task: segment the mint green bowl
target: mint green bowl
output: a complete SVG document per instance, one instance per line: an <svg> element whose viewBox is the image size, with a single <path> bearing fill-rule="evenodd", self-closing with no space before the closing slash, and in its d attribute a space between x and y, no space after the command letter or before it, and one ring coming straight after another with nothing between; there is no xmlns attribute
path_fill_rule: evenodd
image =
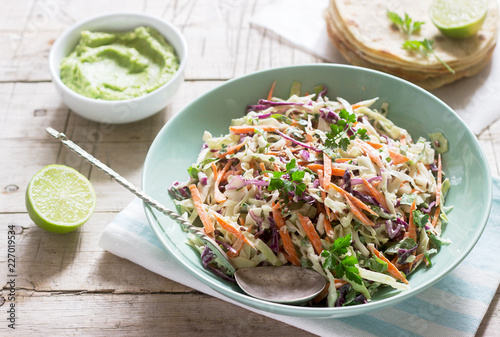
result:
<svg viewBox="0 0 500 337"><path fill-rule="evenodd" d="M154 141L146 157L143 175L143 190L173 210L175 206L168 194L167 188L175 181L186 181L188 177L187 168L195 162L202 145L202 135L206 129L216 136L227 133L231 119L243 116L247 105L256 103L258 99L265 98L272 83L276 81L274 92L275 97L287 98L293 81L301 81L303 91L311 91L318 83L327 85L329 98L342 97L352 103L379 96L377 109L383 101L389 103L389 118L398 125L408 129L414 139L438 131L442 132L449 140L449 151L443 155L443 167L452 184L446 203L455 207L449 216L449 223L442 236L453 241L432 258L433 266L427 269L421 267L409 277L411 290L403 292L388 289L377 294L369 304L335 308L326 308L294 306L267 302L250 297L242 292L238 287L225 282L203 268L199 257L186 243L186 234L179 225L160 213L156 213L157 222L146 208L146 214L153 230L168 254L175 258L189 273L215 290L238 302L261 310L284 315L317 318L341 317L357 315L398 303L424 290L441 279L459 264L473 248L483 231L490 211L492 191L490 174L486 159L476 138L456 113L440 100L421 88L398 78L376 71L346 65L316 64L280 68L263 71L229 81L195 100L172 118L161 130Z"/></svg>

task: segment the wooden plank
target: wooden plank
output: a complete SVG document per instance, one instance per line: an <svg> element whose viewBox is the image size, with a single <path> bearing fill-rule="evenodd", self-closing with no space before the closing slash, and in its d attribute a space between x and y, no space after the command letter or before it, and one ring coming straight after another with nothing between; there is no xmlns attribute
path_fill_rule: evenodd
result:
<svg viewBox="0 0 500 337"><path fill-rule="evenodd" d="M97 171L91 176L90 164L68 150L46 133L45 128L50 126L64 132L85 150L94 155L135 184L140 185L143 162L152 141L166 121L189 102L222 82L217 81L185 82L179 93L167 109L149 118L139 122L121 125L109 125L92 122L69 112L58 97L51 83L5 83L0 85L6 89L5 94L0 95L0 100L6 102L7 109L2 111L0 117L3 121L0 136L0 157L9 159L0 168L0 175L4 177L2 189L8 188L11 192L0 194L0 212L24 212L24 195L27 184L33 175L44 166L57 163L71 166L90 178L95 187L98 198L97 211L120 211L132 199L132 195L102 173ZM13 186L17 186L17 191L12 191Z"/></svg>
<svg viewBox="0 0 500 337"><path fill-rule="evenodd" d="M88 222L74 232L64 234L50 233L36 226L26 214L0 214L0 223L17 226L16 245L16 272L17 276L16 285L21 289L38 292L65 292L70 293L83 291L90 292L115 293L187 293L193 290L149 271L140 266L118 257L104 250L97 245L105 226L115 217L117 213L106 213L96 212ZM6 273L0 273L0 284L4 287L6 283ZM1 230L0 235L1 242L7 242L6 230ZM6 254L0 254L0 264L4 264L6 260Z"/></svg>
<svg viewBox="0 0 500 337"><path fill-rule="evenodd" d="M476 334L477 337L483 337L494 336L498 335L498 331L500 331L500 285L496 292L496 294L491 303L480 325Z"/></svg>
<svg viewBox="0 0 500 337"><path fill-rule="evenodd" d="M196 293L188 294L112 294L72 293L41 293L20 291L17 304L18 316L15 335L20 337L37 335L50 336L67 336L71 335L100 337L112 335L141 336L174 336L178 337L207 336L254 336L258 334L296 337L313 336L301 330L230 304L206 295ZM5 323L0 326L0 334L5 334L8 328Z"/></svg>
<svg viewBox="0 0 500 337"><path fill-rule="evenodd" d="M129 142L142 141L152 141L165 122L189 103L211 89L223 83L222 81L185 81L177 94L168 106L157 114L144 120L134 123L112 125L96 123L81 117L73 112L69 111L60 98L53 84L49 82L37 83L0 83L0 104L5 108L0 110L0 139L37 140L52 140L51 136L46 133L45 128L50 126L64 133L75 142L89 142L94 143L102 141L116 142L121 141Z"/></svg>

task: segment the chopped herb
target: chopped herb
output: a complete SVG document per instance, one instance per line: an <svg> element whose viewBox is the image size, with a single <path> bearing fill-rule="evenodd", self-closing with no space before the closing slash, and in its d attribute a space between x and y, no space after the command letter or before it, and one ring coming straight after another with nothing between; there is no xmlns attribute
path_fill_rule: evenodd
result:
<svg viewBox="0 0 500 337"><path fill-rule="evenodd" d="M343 149L341 150L346 151L351 141L355 139L357 135L361 139L365 140L369 139L367 134L367 130L362 128L355 130L352 125L356 122L356 117L354 113L349 113L347 110L343 109L339 112L340 119L335 124L330 124L331 132L326 134L327 138L325 142L325 146L331 150L338 148Z"/></svg>
<svg viewBox="0 0 500 337"><path fill-rule="evenodd" d="M419 227L425 227L425 226L429 221L429 215L427 214L425 214L419 210L414 210L413 213L413 222Z"/></svg>
<svg viewBox="0 0 500 337"><path fill-rule="evenodd" d="M194 179L198 179L198 174L200 171L197 167L193 166L192 166L187 169L187 170L190 177Z"/></svg>
<svg viewBox="0 0 500 337"><path fill-rule="evenodd" d="M431 53L439 62L443 64L448 71L454 74L455 72L450 66L438 57L433 48L434 40L425 39L421 41L417 40L408 40L403 43L403 48L414 52L418 52L428 57Z"/></svg>
<svg viewBox="0 0 500 337"><path fill-rule="evenodd" d="M348 249L351 243L351 235L350 233L346 236L337 238L329 249L322 251L321 255L325 257L324 268L328 269L333 271L336 278L341 278L345 275L347 279L361 285L362 283L362 279L359 274L359 270L355 265L359 263L355 255L347 255Z"/></svg>
<svg viewBox="0 0 500 337"><path fill-rule="evenodd" d="M278 172L274 171L272 172L273 176L271 178L268 188L269 191L279 190L281 198L285 200L288 204L289 200L289 194L293 193L299 197L301 197L305 191L307 186L302 180L303 180L305 174L306 173L296 166L296 160L292 159L286 166L286 172Z"/></svg>
<svg viewBox="0 0 500 337"><path fill-rule="evenodd" d="M423 24L426 22L420 21L413 21L406 12L404 16L404 19L396 13L391 11L387 10L387 16L393 23L393 24L397 26L399 30L406 34L410 37L414 33L418 32Z"/></svg>

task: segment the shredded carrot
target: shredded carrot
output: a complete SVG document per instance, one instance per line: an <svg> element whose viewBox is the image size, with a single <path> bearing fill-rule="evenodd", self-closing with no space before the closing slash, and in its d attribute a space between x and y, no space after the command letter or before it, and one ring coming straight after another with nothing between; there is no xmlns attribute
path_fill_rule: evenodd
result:
<svg viewBox="0 0 500 337"><path fill-rule="evenodd" d="M319 171L317 170L322 170L324 169L324 165L316 163L311 163L306 166L306 167L310 169L312 171L317 173Z"/></svg>
<svg viewBox="0 0 500 337"><path fill-rule="evenodd" d="M350 200L356 207L366 211L369 213L373 215L378 216L378 214L376 213L368 206L360 200L354 196L338 186L333 183L330 183L330 187L332 187L338 192L342 194L345 198Z"/></svg>
<svg viewBox="0 0 500 337"><path fill-rule="evenodd" d="M242 142L242 143L227 147L226 152L222 153L219 152L216 156L219 158L224 158L228 155L230 155L237 152L244 144L245 146L245 142Z"/></svg>
<svg viewBox="0 0 500 337"><path fill-rule="evenodd" d="M394 264L390 261L380 252L375 248L373 248L373 252L378 258L387 263L388 267L388 272L397 279L407 284L409 283L404 275L398 270Z"/></svg>
<svg viewBox="0 0 500 337"><path fill-rule="evenodd" d="M285 221L282 216L279 203L273 205L272 210L273 219L279 229L280 229L285 226Z"/></svg>
<svg viewBox="0 0 500 337"><path fill-rule="evenodd" d="M377 149L377 150L385 146L384 145L384 144L372 142L370 141L366 141L367 145L368 144L375 149Z"/></svg>
<svg viewBox="0 0 500 337"><path fill-rule="evenodd" d="M274 86L275 88L276 81L274 81L268 94L267 99L269 102L272 98L273 96Z"/></svg>
<svg viewBox="0 0 500 337"><path fill-rule="evenodd" d="M441 156L442 155L438 154L438 169L437 176L436 195L436 206L439 207L440 203L441 195L442 175L442 171Z"/></svg>
<svg viewBox="0 0 500 337"><path fill-rule="evenodd" d="M394 165L404 164L405 163L410 160L409 158L397 152L390 150L388 150L389 154L390 157Z"/></svg>
<svg viewBox="0 0 500 337"><path fill-rule="evenodd" d="M331 159L327 154L323 152L324 172L324 180L323 185L325 190L327 190L329 189L329 185L331 181L332 169L332 163Z"/></svg>
<svg viewBox="0 0 500 337"><path fill-rule="evenodd" d="M232 225L222 217L223 216L216 212L211 212L211 214L215 217L222 228L234 235L239 239L241 239L252 247L254 247L253 242L249 241L247 237L243 235L241 231Z"/></svg>
<svg viewBox="0 0 500 337"><path fill-rule="evenodd" d="M317 255L320 255L323 249L321 241L319 236L314 226L309 218L305 216L303 216L299 213L297 213L298 216L301 224L306 234L314 248L315 251Z"/></svg>
<svg viewBox="0 0 500 337"><path fill-rule="evenodd" d="M219 185L223 176L224 176L229 167L230 167L232 163L230 160L219 173L217 170L217 168L214 162L210 163L213 171L215 181L214 184L214 198L217 203L221 203L227 200L227 198L219 189Z"/></svg>
<svg viewBox="0 0 500 337"><path fill-rule="evenodd" d="M260 130L268 132L275 132L278 130L277 127L268 125L248 126L243 125L245 126L230 126L229 129L232 133L237 134L250 133L254 133L257 131L255 130Z"/></svg>
<svg viewBox="0 0 500 337"><path fill-rule="evenodd" d="M324 165L316 163L312 163L305 166L310 169L312 171L317 173L319 169L320 170L324 170ZM340 168L332 167L331 170L331 175L334 176L342 177L344 175L345 171L345 170Z"/></svg>
<svg viewBox="0 0 500 337"><path fill-rule="evenodd" d="M317 171L320 184L320 185L323 189L321 192L321 196L324 202L327 196L326 191L325 193L324 188L323 181L324 183L323 171L320 169ZM330 208L325 205L326 214L328 218L329 219L330 219L331 211L330 213Z"/></svg>
<svg viewBox="0 0 500 337"><path fill-rule="evenodd" d="M324 219L324 225L325 231L328 237L333 238L334 236L334 232L333 227L332 227L330 222L329 219L328 220L326 216Z"/></svg>
<svg viewBox="0 0 500 337"><path fill-rule="evenodd" d="M440 211L440 207L437 207L432 221L432 227L435 228L437 224L438 218L439 220Z"/></svg>
<svg viewBox="0 0 500 337"><path fill-rule="evenodd" d="M266 169L265 164L261 162L260 164L260 168L262 172L266 171ZM270 175L267 173L263 173L263 176L267 177Z"/></svg>
<svg viewBox="0 0 500 337"><path fill-rule="evenodd" d="M337 163L344 163L349 161L353 159L351 158L336 158L335 161Z"/></svg>
<svg viewBox="0 0 500 337"><path fill-rule="evenodd" d="M336 278L334 282L335 288L337 289L344 285L348 283L348 282L342 279L338 279Z"/></svg>
<svg viewBox="0 0 500 337"><path fill-rule="evenodd" d="M416 226L413 220L413 212L416 208L416 199L415 199L412 204L410 209L409 222L408 231L405 233L404 238L409 238L407 237L414 239L416 242Z"/></svg>
<svg viewBox="0 0 500 337"><path fill-rule="evenodd" d="M328 290L330 285L330 282L327 282L327 283L321 292L312 299L312 300L314 303L318 303L324 299L325 298L326 298L329 292Z"/></svg>
<svg viewBox="0 0 500 337"><path fill-rule="evenodd" d="M279 234L282 241L283 247L288 256L289 259L291 263L297 266L301 266L301 264L290 236L288 232L286 227L282 227L279 231Z"/></svg>
<svg viewBox="0 0 500 337"><path fill-rule="evenodd" d="M354 110L358 108L364 106L361 104L355 104L353 105L352 106L353 111Z"/></svg>
<svg viewBox="0 0 500 337"><path fill-rule="evenodd" d="M412 266L414 265L424 257L424 253L422 253L420 254L415 256L415 258L411 263L410 265ZM428 263L426 259L425 261L426 265Z"/></svg>
<svg viewBox="0 0 500 337"><path fill-rule="evenodd" d="M405 135L401 135L400 140L401 146L405 146L407 144L406 137Z"/></svg>
<svg viewBox="0 0 500 337"><path fill-rule="evenodd" d="M227 253L228 256L230 257L234 257L238 256L240 252L243 247L244 241L238 238L234 245L233 244L233 249L237 250L234 252L230 250Z"/></svg>
<svg viewBox="0 0 500 337"><path fill-rule="evenodd" d="M369 145L362 141L356 138L355 142L358 146L364 153L364 154L368 156L372 162L373 162L378 166L382 168L384 167L384 165L381 158L377 154L373 152L373 147L372 149Z"/></svg>
<svg viewBox="0 0 500 337"><path fill-rule="evenodd" d="M385 196L380 191L373 187L374 186L363 177L362 180L365 187L370 195L374 198L388 211L388 207Z"/></svg>
<svg viewBox="0 0 500 337"><path fill-rule="evenodd" d="M354 215L364 224L371 227L374 227L375 225L360 209L356 207L356 206L346 194L345 199Z"/></svg>
<svg viewBox="0 0 500 337"><path fill-rule="evenodd" d="M207 213L203 206L203 205L199 191L196 186L195 184L190 184L188 187L191 193L191 197L192 197L195 208L201 221L204 226L205 234L210 235L214 230L214 226Z"/></svg>

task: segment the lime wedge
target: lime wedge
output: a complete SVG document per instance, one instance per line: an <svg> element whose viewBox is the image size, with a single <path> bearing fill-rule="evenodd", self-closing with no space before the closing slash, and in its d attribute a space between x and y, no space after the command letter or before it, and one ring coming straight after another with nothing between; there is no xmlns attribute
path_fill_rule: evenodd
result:
<svg viewBox="0 0 500 337"><path fill-rule="evenodd" d="M65 233L75 230L82 225L89 219L93 212L95 205L96 198L94 190L89 180L77 171L72 168L62 165L50 165L45 167L33 176L28 186L26 193L26 205L29 216L38 226L50 232Z"/></svg>
<svg viewBox="0 0 500 337"><path fill-rule="evenodd" d="M434 0L430 7L430 17L435 26L444 34L452 38L460 39L470 37L479 31L483 23L487 13L487 0Z"/></svg>

